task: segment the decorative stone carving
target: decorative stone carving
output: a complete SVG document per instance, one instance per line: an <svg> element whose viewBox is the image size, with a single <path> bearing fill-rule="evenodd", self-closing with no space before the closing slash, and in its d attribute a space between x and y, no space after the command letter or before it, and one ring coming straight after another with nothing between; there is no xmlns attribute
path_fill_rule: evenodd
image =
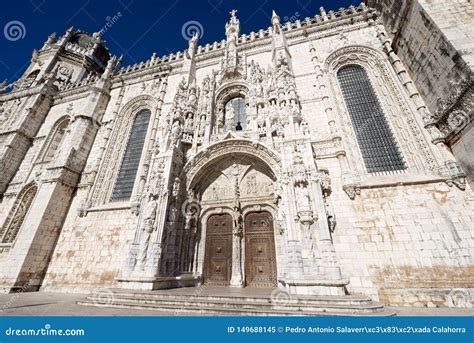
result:
<svg viewBox="0 0 474 343"><path fill-rule="evenodd" d="M0 235L1 243L13 243L15 240L18 234L37 191L37 187L36 184L29 184L20 192L10 213L5 223L0 231Z"/></svg>
<svg viewBox="0 0 474 343"><path fill-rule="evenodd" d="M145 208L145 211L143 217L143 227L142 232L143 236L141 237L140 248L138 256L138 264L143 267L145 264L147 259L148 251L149 246L152 233L155 229L154 225L156 216L157 206L157 202L155 196L150 194L150 196Z"/></svg>
<svg viewBox="0 0 474 343"><path fill-rule="evenodd" d="M403 119L399 121L400 127L393 124L395 136L403 135L405 132L414 138L411 140L397 139L405 158L410 157L413 162L408 163L417 163L417 161L421 161L420 169L433 172L438 170L438 166L434 156L416 122L414 116L392 74L391 67L382 52L365 46L354 46L341 47L329 55L325 62L325 66L329 71L329 75L335 79L337 70L344 65L353 63L361 65L367 70L369 74L375 73L374 80L380 81L376 88L378 92L385 88L387 96L380 96L379 99L386 108L390 108L395 106L400 109ZM347 114L341 117L345 135L350 140L351 144L357 142L350 119ZM364 165L362 158L359 151L348 151L348 158L356 159L356 165L360 166ZM342 99L342 95L338 87L334 87L333 90L337 96L337 99ZM339 105L341 109L345 108L343 102L339 100ZM409 142L415 144L416 148L408 146ZM357 173L365 173L364 169L360 168ZM387 120L396 120L391 116L387 116ZM337 84L337 80L333 80L333 85Z"/></svg>
<svg viewBox="0 0 474 343"><path fill-rule="evenodd" d="M354 200L356 196L361 194L361 190L359 185L354 184L350 184L348 185L343 185L343 189L352 201L353 200Z"/></svg>
<svg viewBox="0 0 474 343"><path fill-rule="evenodd" d="M461 190L466 190L466 176L463 171L459 163L455 161L447 161L444 166L440 168L440 175L445 178L445 182L451 187L454 185Z"/></svg>

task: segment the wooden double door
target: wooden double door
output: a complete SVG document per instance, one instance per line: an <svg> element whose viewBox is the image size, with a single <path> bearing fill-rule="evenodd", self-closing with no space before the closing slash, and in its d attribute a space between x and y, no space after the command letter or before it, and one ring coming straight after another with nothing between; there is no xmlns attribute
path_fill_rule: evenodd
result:
<svg viewBox="0 0 474 343"><path fill-rule="evenodd" d="M277 276L275 246L272 215L267 212L252 212L245 217L244 224L244 234L241 254L244 258L245 263L243 267L245 280L245 285L251 287L275 287L277 284ZM207 227L204 272L204 280L207 285L225 286L229 286L232 273L233 249L233 241L232 228L233 224L232 217L228 214L222 214L218 215L212 215L208 220Z"/></svg>

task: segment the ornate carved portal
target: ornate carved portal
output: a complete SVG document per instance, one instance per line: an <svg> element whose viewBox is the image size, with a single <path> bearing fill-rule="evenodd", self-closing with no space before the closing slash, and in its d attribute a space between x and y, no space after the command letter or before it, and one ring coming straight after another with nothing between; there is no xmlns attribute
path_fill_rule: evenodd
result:
<svg viewBox="0 0 474 343"><path fill-rule="evenodd" d="M277 281L276 259L274 238L273 225L271 214L267 212L254 212L248 214L245 219L245 247L246 255L245 262L246 286L255 287L277 287Z"/></svg>
<svg viewBox="0 0 474 343"><path fill-rule="evenodd" d="M245 286L250 287L277 287L276 255L272 217L270 213L266 212L251 212L245 218L244 234L245 248ZM204 281L207 285L220 286L229 286L231 281L232 271L232 262L235 257L232 232L233 228L232 216L228 214L217 214L209 217L207 225L206 246L204 272Z"/></svg>
<svg viewBox="0 0 474 343"><path fill-rule="evenodd" d="M230 283L232 268L232 238L233 223L231 215L227 214L223 214L221 215L213 215L208 219L206 239L205 266L204 276L206 284L220 286L228 286Z"/></svg>

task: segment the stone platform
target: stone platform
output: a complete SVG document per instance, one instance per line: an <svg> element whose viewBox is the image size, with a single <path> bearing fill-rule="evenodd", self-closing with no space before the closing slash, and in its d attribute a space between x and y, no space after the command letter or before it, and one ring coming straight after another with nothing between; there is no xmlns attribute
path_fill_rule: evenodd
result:
<svg viewBox="0 0 474 343"><path fill-rule="evenodd" d="M214 287L200 286L167 290L147 291L129 291L121 289L113 289L106 292L92 293L83 300L78 301L78 305L149 310L178 314L183 313L199 315L258 316L351 316L355 315L368 316L390 316L396 313L386 310L382 304L372 301L369 297L361 295L329 296L296 296L277 289Z"/></svg>

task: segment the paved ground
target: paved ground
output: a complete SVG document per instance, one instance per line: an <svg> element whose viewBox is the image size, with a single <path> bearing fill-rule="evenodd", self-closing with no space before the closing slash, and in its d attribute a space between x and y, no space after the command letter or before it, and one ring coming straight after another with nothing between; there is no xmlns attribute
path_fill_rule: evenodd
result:
<svg viewBox="0 0 474 343"><path fill-rule="evenodd" d="M86 294L47 293L39 292L33 293L0 294L0 316L161 316L174 315L174 313L167 313L145 310L138 310L107 308L100 308L76 305L76 302L85 298ZM474 316L474 309L446 308L398 308L392 308L398 315L405 316ZM185 312L180 315L187 315Z"/></svg>

